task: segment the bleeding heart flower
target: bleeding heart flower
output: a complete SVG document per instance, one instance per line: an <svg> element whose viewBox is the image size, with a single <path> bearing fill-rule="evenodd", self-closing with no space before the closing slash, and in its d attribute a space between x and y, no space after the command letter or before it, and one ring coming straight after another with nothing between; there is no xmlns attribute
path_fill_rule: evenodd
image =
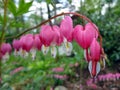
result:
<svg viewBox="0 0 120 90"><path fill-rule="evenodd" d="M82 33L80 32L83 31L83 26L81 25L76 25L73 32L73 39L75 39L78 43L79 41L78 35ZM81 46L81 45L80 44L80 46Z"/></svg>
<svg viewBox="0 0 120 90"><path fill-rule="evenodd" d="M17 51L19 51L21 46L20 40L13 40L13 44L12 42L13 48Z"/></svg>
<svg viewBox="0 0 120 90"><path fill-rule="evenodd" d="M16 56L20 54L21 44L20 40L15 40L14 38L12 45L14 49L14 55Z"/></svg>
<svg viewBox="0 0 120 90"><path fill-rule="evenodd" d="M60 35L60 31L59 27L55 25L56 26L44 25L41 27L40 36L40 38L42 42L45 46L49 46L53 44L57 44L61 42L59 42Z"/></svg>
<svg viewBox="0 0 120 90"><path fill-rule="evenodd" d="M24 57L24 58L28 56L28 54L32 48L33 46L33 40L34 42L33 38L33 34L27 34L22 36L21 35L19 42L20 40L21 46L19 52L20 56Z"/></svg>
<svg viewBox="0 0 120 90"><path fill-rule="evenodd" d="M91 59L94 61L99 61L100 59L101 49L100 45L96 39L95 37L92 42L90 47L90 51Z"/></svg>
<svg viewBox="0 0 120 90"><path fill-rule="evenodd" d="M12 49L11 45L8 43L2 43L2 44L0 48L0 58L2 58L4 60L8 60L9 58L9 54L11 53Z"/></svg>
<svg viewBox="0 0 120 90"><path fill-rule="evenodd" d="M54 25L54 26L45 25L43 26L42 27L40 34L40 38L43 44L42 49L43 53L46 54L47 53L49 49L48 46L51 46L51 54L55 59L57 52L55 45L60 45L63 41L63 37L60 31L60 28L58 26Z"/></svg>
<svg viewBox="0 0 120 90"><path fill-rule="evenodd" d="M67 41L71 42L73 39L72 35L73 31L73 22L70 16L65 16L65 17L62 21L60 25L60 29L65 39L66 37Z"/></svg>
<svg viewBox="0 0 120 90"><path fill-rule="evenodd" d="M96 27L97 28L94 24L92 25L91 23L87 23L84 27L81 25L79 25L75 26L73 33L73 37L76 41L84 50L84 56L86 61L89 62L91 58L89 54L89 49L88 49L90 46L94 38L98 38L98 32L96 31ZM94 25L95 27L92 26Z"/></svg>
<svg viewBox="0 0 120 90"><path fill-rule="evenodd" d="M90 55L92 60L89 62L89 66L87 67L89 67L89 71L90 71L92 77L94 77L99 73L100 69L100 65L99 61L100 59L101 49L99 44L96 39L97 38L94 38L91 44L90 49Z"/></svg>
<svg viewBox="0 0 120 90"><path fill-rule="evenodd" d="M73 49L72 44L73 43L69 43L73 40L73 33L72 35L73 31L73 22L70 16L65 16L65 18L61 21L60 28L60 32L62 33L63 37L64 40L62 41L64 42L63 47L66 47L64 48L63 48L65 52L65 53L67 56L71 55L72 49Z"/></svg>
<svg viewBox="0 0 120 90"><path fill-rule="evenodd" d="M9 55L12 49L11 45L8 43L2 43L1 48L2 49L0 49L2 54L5 55L7 53L9 53Z"/></svg>
<svg viewBox="0 0 120 90"><path fill-rule="evenodd" d="M74 29L73 36L77 43L84 49L88 49L90 46L92 42L93 38L97 38L98 36L98 34L94 27L89 23L84 26L84 27L80 25L77 25Z"/></svg>
<svg viewBox="0 0 120 90"><path fill-rule="evenodd" d="M26 51L27 52L29 52L33 45L33 35L29 34L30 35L25 35L20 38L20 41L22 49Z"/></svg>
<svg viewBox="0 0 120 90"><path fill-rule="evenodd" d="M41 50L42 44L42 43L39 37L39 34L35 34L33 38L33 48L35 48L39 50Z"/></svg>

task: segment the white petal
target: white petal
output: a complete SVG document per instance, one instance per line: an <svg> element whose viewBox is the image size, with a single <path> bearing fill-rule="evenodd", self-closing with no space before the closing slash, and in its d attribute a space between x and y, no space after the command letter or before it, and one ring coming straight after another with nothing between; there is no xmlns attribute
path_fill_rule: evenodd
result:
<svg viewBox="0 0 120 90"><path fill-rule="evenodd" d="M65 48L63 43L61 47L60 45L58 48L59 55L61 55L65 54Z"/></svg>
<svg viewBox="0 0 120 90"><path fill-rule="evenodd" d="M84 50L84 57L87 62L86 50L85 48Z"/></svg>
<svg viewBox="0 0 120 90"><path fill-rule="evenodd" d="M57 50L55 46L51 47L51 54L53 58L55 58L57 54Z"/></svg>
<svg viewBox="0 0 120 90"><path fill-rule="evenodd" d="M28 55L28 52L24 51L26 50L20 49L20 53L19 51L20 56L25 58L28 57L29 53Z"/></svg>
<svg viewBox="0 0 120 90"><path fill-rule="evenodd" d="M44 47L46 46L42 45L42 51L45 56L48 52L49 50L49 47Z"/></svg>
<svg viewBox="0 0 120 90"><path fill-rule="evenodd" d="M66 54L67 56L71 55L73 47L72 44L73 43L67 42L65 43L63 44L65 44L65 48Z"/></svg>
<svg viewBox="0 0 120 90"><path fill-rule="evenodd" d="M89 61L88 68L89 71L92 78L92 61Z"/></svg>
<svg viewBox="0 0 120 90"><path fill-rule="evenodd" d="M89 63L88 68L91 75L91 77L93 77L92 74L92 61L89 61ZM96 69L96 77L100 71L100 64L101 63L97 62Z"/></svg>
<svg viewBox="0 0 120 90"><path fill-rule="evenodd" d="M84 49L84 57L87 63L89 62L89 49ZM87 57L87 55L88 55L88 56Z"/></svg>
<svg viewBox="0 0 120 90"><path fill-rule="evenodd" d="M100 68L100 64L101 63L97 62L96 69L96 74L97 76L100 71L101 67Z"/></svg>
<svg viewBox="0 0 120 90"><path fill-rule="evenodd" d="M19 55L19 51L15 50L14 51L14 55L17 56Z"/></svg>
<svg viewBox="0 0 120 90"><path fill-rule="evenodd" d="M34 48L33 47L30 51L30 52L32 56L31 55L33 61L34 59L35 61L36 53L36 49Z"/></svg>
<svg viewBox="0 0 120 90"><path fill-rule="evenodd" d="M67 39L65 37L63 41L65 44L67 41Z"/></svg>
<svg viewBox="0 0 120 90"><path fill-rule="evenodd" d="M28 57L29 53L25 51L24 52L23 56L24 58Z"/></svg>
<svg viewBox="0 0 120 90"><path fill-rule="evenodd" d="M2 58L2 62L5 63L8 59L9 61L9 53L7 52Z"/></svg>

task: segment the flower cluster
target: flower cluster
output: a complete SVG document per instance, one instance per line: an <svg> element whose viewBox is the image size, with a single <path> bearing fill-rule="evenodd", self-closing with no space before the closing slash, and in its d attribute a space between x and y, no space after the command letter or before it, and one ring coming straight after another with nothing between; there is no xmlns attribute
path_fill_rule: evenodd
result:
<svg viewBox="0 0 120 90"><path fill-rule="evenodd" d="M28 55L29 51L30 52L32 56L33 61L35 59L36 51L37 50L41 50L42 43L40 39L39 38L39 34L34 34L36 35L31 34L27 34L22 36L21 36L19 40L13 40L13 43L12 44L14 49L14 53L15 55L19 55L23 57L29 56Z"/></svg>
<svg viewBox="0 0 120 90"><path fill-rule="evenodd" d="M1 59L5 60L9 59L9 55L11 52L12 48L10 44L8 43L2 43L2 44L0 48L0 59L3 58Z"/></svg>
<svg viewBox="0 0 120 90"><path fill-rule="evenodd" d="M54 25L43 25L42 24L41 29L39 34L32 35L34 34L28 34L21 36L19 40L13 40L13 41L12 45L14 49L14 53L15 55L19 55L23 57L29 56L28 55L29 51L30 52L33 60L35 59L36 54L36 50L40 50L44 53L42 54L47 54L50 48L51 54L54 58L55 58L57 54L57 48L55 47L59 47L58 51L59 50L60 51L59 53L60 55L64 53L69 56L71 54L73 47L71 42L74 40L78 43L78 45L84 49L84 55L86 60L89 64L88 66L91 76L94 77L99 73L100 69L100 58L102 62L103 61L104 66L105 64L105 63L102 56L102 48L100 44L99 43L98 39L99 35L97 26L91 22L86 24L85 26L79 25L75 25L77 26L73 27L73 22L70 16L65 16L63 20L61 21L60 26ZM4 42L1 47L0 52L2 52L2 54L0 54L0 58L1 57L6 54L8 54L11 52L11 48L10 44L5 44Z"/></svg>
<svg viewBox="0 0 120 90"><path fill-rule="evenodd" d="M62 75L59 73L64 72L64 68L62 67L55 67L57 68L53 68L52 70L55 74L52 76L57 79L63 80L67 79L67 75L63 74L65 75Z"/></svg>
<svg viewBox="0 0 120 90"><path fill-rule="evenodd" d="M16 68L9 73L12 75L19 72L25 68L21 66L21 67Z"/></svg>
<svg viewBox="0 0 120 90"><path fill-rule="evenodd" d="M98 78L99 81L115 81L120 79L120 73L114 73L116 74L110 73L103 75L99 75Z"/></svg>

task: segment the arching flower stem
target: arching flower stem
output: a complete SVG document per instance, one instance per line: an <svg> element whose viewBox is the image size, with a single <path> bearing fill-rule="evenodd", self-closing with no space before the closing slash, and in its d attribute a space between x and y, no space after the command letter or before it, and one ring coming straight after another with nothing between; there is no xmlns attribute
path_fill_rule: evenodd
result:
<svg viewBox="0 0 120 90"><path fill-rule="evenodd" d="M83 15L75 12L63 12L61 13L56 15L52 17L47 20L46 20L35 26L27 29L22 32L19 34L15 36L10 37L6 37L6 39L15 38L17 38L27 32L40 27L42 25L46 23L51 21L53 19L63 15L67 15L70 14L75 15L83 19L84 20L85 20L90 23L91 23L94 28L95 28L99 35L100 43L101 48L102 46L102 37L98 29L95 27L90 19ZM104 51L102 51L102 54L104 54Z"/></svg>

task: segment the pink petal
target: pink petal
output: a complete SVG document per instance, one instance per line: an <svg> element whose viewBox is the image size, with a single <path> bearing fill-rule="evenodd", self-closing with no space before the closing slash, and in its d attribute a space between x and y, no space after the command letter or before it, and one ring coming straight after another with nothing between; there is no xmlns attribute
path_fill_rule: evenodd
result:
<svg viewBox="0 0 120 90"><path fill-rule="evenodd" d="M72 20L70 16L65 16L65 17L62 21L60 25L60 28L63 35L67 40L68 41L72 41L73 37L72 36L73 28L73 24Z"/></svg>
<svg viewBox="0 0 120 90"><path fill-rule="evenodd" d="M0 51L4 56L7 52L10 53L12 49L12 48L10 44L8 43L2 43L1 48L0 46L1 50L0 48L1 51Z"/></svg>
<svg viewBox="0 0 120 90"><path fill-rule="evenodd" d="M97 40L95 39L97 38L94 38L91 44L90 49L90 53L92 60L99 61L100 59L100 46Z"/></svg>
<svg viewBox="0 0 120 90"><path fill-rule="evenodd" d="M59 30L60 31L59 27L58 26L54 26L52 27L48 25L43 25L45 26L42 26L40 34L40 38L42 42L45 46L49 46L53 43L57 43L59 40L60 34Z"/></svg>
<svg viewBox="0 0 120 90"><path fill-rule="evenodd" d="M89 23L85 25L84 30L83 27L81 25L77 25L74 30L73 35L74 38L81 47L85 49L88 49L89 47L92 42L93 38L97 38L98 37L98 33L94 27Z"/></svg>
<svg viewBox="0 0 120 90"><path fill-rule="evenodd" d="M21 46L20 40L13 40L13 43L12 43L14 50L15 48L18 52Z"/></svg>

